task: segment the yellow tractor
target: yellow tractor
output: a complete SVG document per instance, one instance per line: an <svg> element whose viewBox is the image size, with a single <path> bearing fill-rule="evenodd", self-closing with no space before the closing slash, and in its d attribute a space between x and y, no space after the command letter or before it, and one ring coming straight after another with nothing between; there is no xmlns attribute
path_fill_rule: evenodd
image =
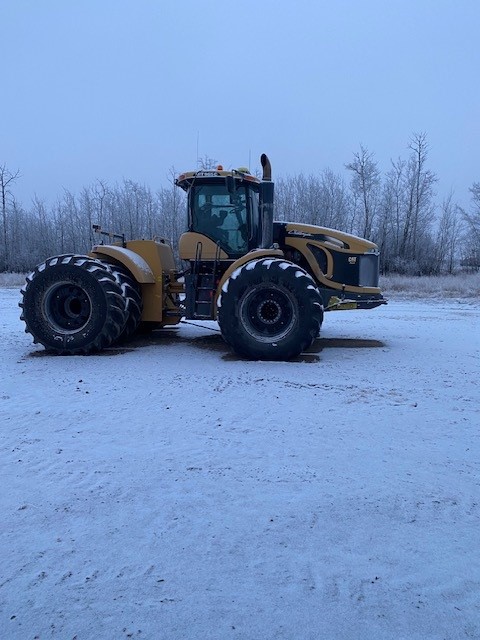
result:
<svg viewBox="0 0 480 640"><path fill-rule="evenodd" d="M108 233L94 226L103 239L88 255L69 254L52 257L36 267L27 279L22 291L22 319L36 342L59 354L91 354L128 338L142 325L159 328L180 323L182 319L217 320L224 339L237 354L251 359L284 360L294 357L310 346L319 333L325 311L348 309L370 309L386 303L378 287L379 253L374 243L340 231L298 223L273 221L274 188L268 157L262 154L263 177L261 181L244 169L226 171L221 168L182 173L175 183L188 194L188 229L179 239L179 255L186 268L177 269L172 248L163 240L126 240L123 235Z"/></svg>

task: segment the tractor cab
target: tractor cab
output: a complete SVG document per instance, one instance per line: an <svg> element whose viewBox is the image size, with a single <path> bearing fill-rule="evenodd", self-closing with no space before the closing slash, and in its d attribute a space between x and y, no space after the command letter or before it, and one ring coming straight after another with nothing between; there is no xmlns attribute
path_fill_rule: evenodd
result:
<svg viewBox="0 0 480 640"><path fill-rule="evenodd" d="M175 183L187 192L188 202L188 230L180 239L180 257L184 260L211 260L215 257L212 253L216 253L218 259L227 260L234 260L251 250L258 247L261 240L261 230L259 204L261 183L245 169L226 171L220 166L216 169L185 173L179 176Z"/></svg>
<svg viewBox="0 0 480 640"><path fill-rule="evenodd" d="M265 213L270 214L266 200L273 200L273 182L271 189L268 188L265 173L262 181L251 175L247 169L224 171L221 165L215 169L184 173L176 180L176 185L186 191L188 202L188 229L179 239L179 257L189 263L185 276L185 297L186 317L210 319L214 316L214 304L217 287L223 275L233 263L253 250L263 246L265 230L268 226L267 241L271 243L273 220L265 224Z"/></svg>

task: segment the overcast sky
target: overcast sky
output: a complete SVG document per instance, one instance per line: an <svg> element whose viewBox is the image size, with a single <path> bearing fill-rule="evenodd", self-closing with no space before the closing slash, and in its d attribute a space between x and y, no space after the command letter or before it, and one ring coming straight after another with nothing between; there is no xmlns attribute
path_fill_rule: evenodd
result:
<svg viewBox="0 0 480 640"><path fill-rule="evenodd" d="M480 178L479 40L480 0L241 0L232 3L219 0L0 0L0 41L1 69L0 100L0 162L23 175L15 187L17 198L27 206L34 194L52 201L66 188L75 192L99 178L115 183L127 177L155 188L165 184L170 167L180 171L196 168L197 154L214 158L228 168L249 165L256 170L262 151L271 157L274 175L319 172L328 167L346 176L344 167L361 143L374 153L381 169L388 170L390 159L408 155L408 144L413 132L426 132L431 147L429 168L439 176L437 189L439 200L453 188L457 200L468 205L468 187Z"/></svg>

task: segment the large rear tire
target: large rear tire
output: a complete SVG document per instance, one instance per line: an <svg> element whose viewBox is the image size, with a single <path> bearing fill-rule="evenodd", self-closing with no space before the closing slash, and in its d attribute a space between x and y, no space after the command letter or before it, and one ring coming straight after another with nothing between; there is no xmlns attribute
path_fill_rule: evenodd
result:
<svg viewBox="0 0 480 640"><path fill-rule="evenodd" d="M143 306L141 291L140 286L127 269L123 267L112 265L113 274L121 287L126 306L127 318L124 328L117 342L125 342L136 332L140 324Z"/></svg>
<svg viewBox="0 0 480 640"><path fill-rule="evenodd" d="M46 348L62 354L87 354L99 351L110 345L119 338L125 326L127 318L126 300L122 292L122 288L109 265L86 256L68 254L51 258L36 267L28 277L22 292L23 300L19 303L23 310L21 317L26 323L26 331L32 334L34 342L43 344Z"/></svg>
<svg viewBox="0 0 480 640"><path fill-rule="evenodd" d="M313 341L318 335L323 319L323 310L322 299L314 281L309 274L295 264L281 259L264 258L247 263L234 272L223 286L217 304L217 317L224 340L240 355L252 359L277 360L287 360L297 356L311 345Z"/></svg>

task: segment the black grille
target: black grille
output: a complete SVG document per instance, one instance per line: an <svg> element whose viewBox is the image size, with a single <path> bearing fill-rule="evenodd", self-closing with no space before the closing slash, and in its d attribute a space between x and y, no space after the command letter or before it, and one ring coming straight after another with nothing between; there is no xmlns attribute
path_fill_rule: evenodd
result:
<svg viewBox="0 0 480 640"><path fill-rule="evenodd" d="M372 287L378 287L379 275L379 258L378 254L370 254L368 255L363 255L359 257L359 286Z"/></svg>

